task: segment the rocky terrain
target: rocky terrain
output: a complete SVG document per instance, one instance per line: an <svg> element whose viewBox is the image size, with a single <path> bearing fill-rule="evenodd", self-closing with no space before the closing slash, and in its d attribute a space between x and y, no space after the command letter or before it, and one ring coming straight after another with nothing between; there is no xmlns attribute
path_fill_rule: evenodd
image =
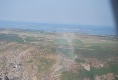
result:
<svg viewBox="0 0 118 80"><path fill-rule="evenodd" d="M118 60L117 37L105 36L105 37L89 35L85 34L69 33L59 33L53 32L33 31L24 30L6 29L2 29L0 32L0 80L117 80L118 78L118 69L117 71L118 64Z"/></svg>

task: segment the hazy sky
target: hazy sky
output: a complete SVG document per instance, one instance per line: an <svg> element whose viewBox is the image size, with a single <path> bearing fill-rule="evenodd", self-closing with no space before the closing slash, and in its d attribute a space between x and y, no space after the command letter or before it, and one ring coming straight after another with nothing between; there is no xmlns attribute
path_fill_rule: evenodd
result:
<svg viewBox="0 0 118 80"><path fill-rule="evenodd" d="M111 6L109 0L0 0L0 20L5 21L25 21L30 22L51 23L68 24L88 25L97 26L114 26L114 21Z"/></svg>

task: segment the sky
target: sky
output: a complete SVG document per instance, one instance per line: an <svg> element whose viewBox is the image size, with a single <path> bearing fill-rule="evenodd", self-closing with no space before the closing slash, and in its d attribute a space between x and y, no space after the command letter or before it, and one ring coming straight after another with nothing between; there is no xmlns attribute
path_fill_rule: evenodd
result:
<svg viewBox="0 0 118 80"><path fill-rule="evenodd" d="M12 21L33 22L46 23L63 24L70 24L83 25L100 26L107 26L112 27L116 24L114 24L113 14L110 2L109 0L0 0L0 21Z"/></svg>

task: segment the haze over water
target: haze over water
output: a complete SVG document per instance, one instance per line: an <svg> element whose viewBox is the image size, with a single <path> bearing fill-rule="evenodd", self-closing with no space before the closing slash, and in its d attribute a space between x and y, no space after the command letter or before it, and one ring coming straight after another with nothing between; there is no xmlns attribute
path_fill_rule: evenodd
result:
<svg viewBox="0 0 118 80"><path fill-rule="evenodd" d="M61 0L57 1L53 0L34 0L36 1L22 0L18 1L14 0L0 0L0 27L3 28L17 28L24 29L43 30L47 31L66 32L72 32L85 33L103 35L116 35L114 17L113 19L113 14L111 5L110 0L90 0L86 1L80 0L73 0L75 1L69 0ZM27 23L27 22L31 22L32 23ZM11 22L14 21L16 22Z"/></svg>
<svg viewBox="0 0 118 80"><path fill-rule="evenodd" d="M0 21L0 28L8 28L23 29L38 30L48 31L61 32L72 32L83 33L88 34L103 35L116 35L116 32L114 27L105 27L107 26L100 27L96 26L98 27L94 26L88 26L78 25L74 25L60 24L56 24L42 23L34 23L24 22L20 22L6 21Z"/></svg>

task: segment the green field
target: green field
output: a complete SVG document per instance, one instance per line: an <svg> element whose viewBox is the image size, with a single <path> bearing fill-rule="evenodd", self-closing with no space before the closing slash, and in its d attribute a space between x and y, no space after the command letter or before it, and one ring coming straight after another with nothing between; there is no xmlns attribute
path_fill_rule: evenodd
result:
<svg viewBox="0 0 118 80"><path fill-rule="evenodd" d="M22 38L18 37L18 35L14 34L0 34L0 41L15 42L23 43L24 42Z"/></svg>
<svg viewBox="0 0 118 80"><path fill-rule="evenodd" d="M56 44L69 44L69 42L65 39L55 39L54 42Z"/></svg>
<svg viewBox="0 0 118 80"><path fill-rule="evenodd" d="M74 58L74 53L72 49L68 49L58 48L57 51L66 57L70 58Z"/></svg>

